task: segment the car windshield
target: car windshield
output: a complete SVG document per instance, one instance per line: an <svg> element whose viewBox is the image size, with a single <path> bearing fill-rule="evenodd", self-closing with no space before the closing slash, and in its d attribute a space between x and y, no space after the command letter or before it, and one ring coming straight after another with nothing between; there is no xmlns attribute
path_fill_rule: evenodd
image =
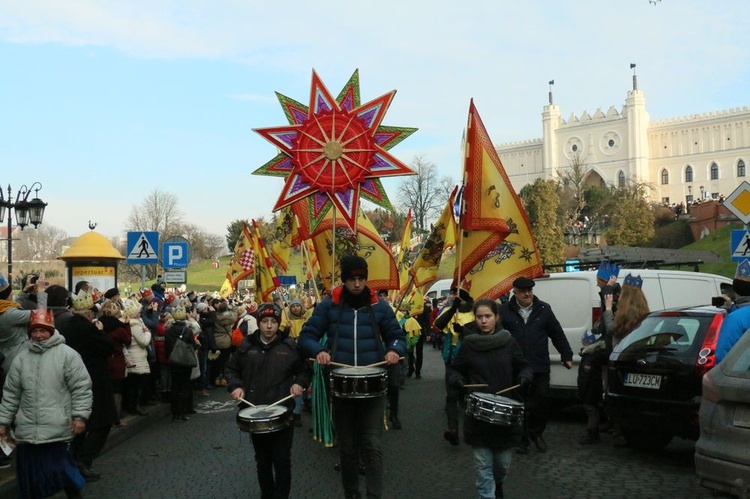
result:
<svg viewBox="0 0 750 499"><path fill-rule="evenodd" d="M703 335L711 323L713 316L691 316L672 315L668 316L649 316L634 330L624 338L616 348L617 352L630 353L637 351L656 349L661 349L671 351L675 353L686 353L692 349L696 340L702 341Z"/></svg>

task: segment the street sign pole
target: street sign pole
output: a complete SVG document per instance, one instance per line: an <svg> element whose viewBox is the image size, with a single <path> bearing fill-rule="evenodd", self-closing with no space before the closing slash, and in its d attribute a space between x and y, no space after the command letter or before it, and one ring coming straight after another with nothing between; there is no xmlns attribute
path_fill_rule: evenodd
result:
<svg viewBox="0 0 750 499"><path fill-rule="evenodd" d="M146 269L145 265L142 264L140 267L141 267L141 289L142 291L145 287Z"/></svg>

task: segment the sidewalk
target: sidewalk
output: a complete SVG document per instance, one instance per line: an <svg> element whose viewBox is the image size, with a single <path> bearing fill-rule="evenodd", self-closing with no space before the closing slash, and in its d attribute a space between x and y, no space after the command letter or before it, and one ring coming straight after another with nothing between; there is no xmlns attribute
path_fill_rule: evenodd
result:
<svg viewBox="0 0 750 499"><path fill-rule="evenodd" d="M144 407L143 410L149 413L145 416L127 416L122 420L123 426L118 428L113 428L103 449L102 454L119 445L126 441L158 421L170 415L170 405L167 403L160 403L156 405ZM10 468L0 470L0 499L16 499L16 463L14 458ZM96 470L96 462L94 467Z"/></svg>

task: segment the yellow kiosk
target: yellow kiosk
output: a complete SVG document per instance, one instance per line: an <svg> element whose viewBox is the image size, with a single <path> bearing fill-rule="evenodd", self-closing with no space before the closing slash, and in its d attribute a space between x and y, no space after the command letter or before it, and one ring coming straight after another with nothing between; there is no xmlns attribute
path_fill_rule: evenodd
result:
<svg viewBox="0 0 750 499"><path fill-rule="evenodd" d="M66 263L66 287L72 292L79 281L88 281L92 287L102 291L117 287L117 265L119 260L125 259L109 240L97 232L91 231L78 237L70 247L59 258Z"/></svg>

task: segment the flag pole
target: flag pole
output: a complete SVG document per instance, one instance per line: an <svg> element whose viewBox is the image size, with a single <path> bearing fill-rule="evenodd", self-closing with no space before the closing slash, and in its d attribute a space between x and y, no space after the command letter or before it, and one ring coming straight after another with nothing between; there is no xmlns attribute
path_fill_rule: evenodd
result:
<svg viewBox="0 0 750 499"><path fill-rule="evenodd" d="M337 212L336 205L332 203L332 234L331 269L331 286L330 288L332 291L336 284L335 279L336 257L336 216Z"/></svg>
<svg viewBox="0 0 750 499"><path fill-rule="evenodd" d="M467 178L467 174L464 169L464 176L462 186L460 193L461 195L458 222L458 242L457 240L458 248L457 254L458 262L457 287L458 290L462 289L462 265L463 243L464 235L461 224L465 210L465 197L463 194L463 188L466 184Z"/></svg>

